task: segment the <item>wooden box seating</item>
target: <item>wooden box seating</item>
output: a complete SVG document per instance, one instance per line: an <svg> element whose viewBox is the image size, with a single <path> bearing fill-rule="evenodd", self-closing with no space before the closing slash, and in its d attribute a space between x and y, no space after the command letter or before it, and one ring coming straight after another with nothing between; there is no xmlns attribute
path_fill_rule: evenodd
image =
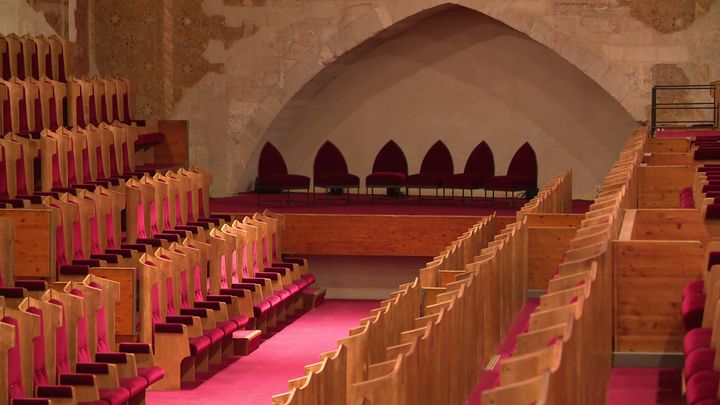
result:
<svg viewBox="0 0 720 405"><path fill-rule="evenodd" d="M520 281L527 277L527 220L523 218L496 231L493 215L471 227L423 268L414 282L403 285L366 318L360 321L363 329L339 343L339 347L356 340L364 342L366 352L354 360L347 359L345 373L347 385L345 403L461 403L466 401L484 361L494 353L503 334L525 301L526 285ZM546 401L553 383L550 374L562 369L560 362L563 342L558 342L552 349L514 360L520 365L523 360L535 366L524 368L513 383L518 383L520 388L512 387L508 376L503 386L489 394L488 399L496 392L501 403L522 403L507 398L525 398L527 402ZM590 287L576 284L582 281L589 283L596 279L597 267L584 264L588 259L577 252L561 267L554 289L543 302L546 311L574 300L574 307L590 296ZM340 377L322 376L328 364L324 361L307 367L305 376L289 382L290 391L274 397L274 404L316 403L320 395L328 395L323 388L324 381L338 381ZM569 179L568 173L555 179L543 190L541 198L548 201L533 207L539 210L563 210L565 197L552 196L553 192L564 193L566 189L563 179ZM535 388L523 389L521 383L529 379ZM449 379L443 377L451 373L458 378ZM538 349L547 349L547 339ZM562 380L556 379L556 387L562 386ZM503 291L499 294L490 294L485 291ZM568 339L574 335L565 328ZM606 224L604 229L594 231L608 233ZM588 398L596 392L587 390ZM573 319L565 318L564 326ZM452 346L455 350L438 349ZM343 401L334 396L334 403ZM463 329L463 334L451 333ZM533 381L542 375L540 383Z"/></svg>

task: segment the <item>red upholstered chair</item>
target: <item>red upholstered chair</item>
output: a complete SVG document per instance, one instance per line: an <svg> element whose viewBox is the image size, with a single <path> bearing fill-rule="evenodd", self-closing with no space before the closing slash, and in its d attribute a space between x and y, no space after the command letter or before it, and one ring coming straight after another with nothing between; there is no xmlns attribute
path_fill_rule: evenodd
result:
<svg viewBox="0 0 720 405"><path fill-rule="evenodd" d="M463 173L455 174L446 180L445 187L453 189L461 189L464 197L465 190L470 190L470 196L472 199L472 193L474 189L484 188L486 179L494 176L495 169L493 152L484 140L476 146L468 158Z"/></svg>
<svg viewBox="0 0 720 405"><path fill-rule="evenodd" d="M349 173L346 162L340 150L331 141L326 141L317 152L314 163L313 177L314 181L313 188L313 195L315 192L315 188L336 189L356 188L358 193L360 181L358 176ZM348 191L348 204L349 202L349 189Z"/></svg>
<svg viewBox="0 0 720 405"><path fill-rule="evenodd" d="M396 189L404 187L408 172L408 168L407 161L404 154L399 146L395 142L391 140L378 152L373 165L372 173L366 177L366 188L370 191L369 194L373 194L374 188L381 188Z"/></svg>
<svg viewBox="0 0 720 405"><path fill-rule="evenodd" d="M537 189L537 182L538 172L537 159L534 150L527 141L517 150L510 163L508 169L507 174L502 176L493 176L486 179L485 189L493 192L493 197L495 191L515 192L518 191L533 191Z"/></svg>
<svg viewBox="0 0 720 405"><path fill-rule="evenodd" d="M310 178L302 175L289 174L284 160L281 154L276 147L269 142L267 142L261 151L258 168L258 177L256 178L255 189L257 193L268 192L281 192L286 191L288 194L288 205L289 203L289 194L291 190L305 190L309 192L310 186Z"/></svg>
<svg viewBox="0 0 720 405"><path fill-rule="evenodd" d="M405 184L407 188L417 188L419 192L418 198L420 198L420 189L427 188L435 189L437 194L438 189L443 188L447 179L453 175L454 168L451 154L446 145L441 141L437 141L427 152L422 162L420 172L407 177Z"/></svg>

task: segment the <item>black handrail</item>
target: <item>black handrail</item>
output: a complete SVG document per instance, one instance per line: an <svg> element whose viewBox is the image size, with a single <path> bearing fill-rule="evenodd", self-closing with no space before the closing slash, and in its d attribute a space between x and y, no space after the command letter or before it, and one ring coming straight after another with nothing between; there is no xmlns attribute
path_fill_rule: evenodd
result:
<svg viewBox="0 0 720 405"><path fill-rule="evenodd" d="M692 126L714 127L718 121L719 114L717 101L720 100L720 94L716 94L716 86L712 84L689 84L687 85L657 85L652 88L651 122L650 135L654 136L657 129L662 127L675 126L679 124L686 124ZM658 92L663 91L677 91L679 90L688 90L692 91L703 90L710 90L709 94L713 99L709 101L693 102L658 102ZM712 120L696 119L658 120L657 114L658 110L674 110L678 111L693 110L699 110L712 111Z"/></svg>

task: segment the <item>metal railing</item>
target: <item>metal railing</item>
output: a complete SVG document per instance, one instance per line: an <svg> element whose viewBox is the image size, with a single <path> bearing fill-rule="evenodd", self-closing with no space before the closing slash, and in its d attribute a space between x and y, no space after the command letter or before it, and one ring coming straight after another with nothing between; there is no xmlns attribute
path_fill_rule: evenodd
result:
<svg viewBox="0 0 720 405"><path fill-rule="evenodd" d="M680 127L716 127L719 118L718 103L720 99L716 85L712 84L706 85L657 85L653 87L652 92L651 121L651 135L654 135L657 128ZM674 102L658 102L658 96L673 91L684 91L690 93L688 98L695 98L702 101ZM680 119L658 119L658 113L666 111L676 111ZM681 114L690 111L706 111L711 112L703 117L697 118L698 114ZM701 91L707 91L706 96L702 97ZM703 100L704 97L707 101Z"/></svg>

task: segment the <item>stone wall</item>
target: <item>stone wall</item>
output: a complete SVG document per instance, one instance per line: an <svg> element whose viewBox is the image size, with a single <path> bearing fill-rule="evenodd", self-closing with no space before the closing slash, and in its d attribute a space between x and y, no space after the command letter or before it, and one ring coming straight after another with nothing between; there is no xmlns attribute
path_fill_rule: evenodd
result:
<svg viewBox="0 0 720 405"><path fill-rule="evenodd" d="M413 25L449 7L462 6L498 20L558 54L602 88L636 120L648 119L651 85L658 83L705 83L720 77L720 9L714 0L464 0L451 3L436 0L203 0L24 0L43 14L50 25L77 37L81 48L83 35L87 38L86 72L130 76L137 84L137 115L149 118L181 118L190 120L192 161L215 172L214 195L225 195L247 190L252 183L259 149L266 140L293 129L309 101L340 74L344 65ZM18 24L26 11L12 9L0 16L11 16L5 24ZM0 6L19 3L23 0L0 0ZM690 95L680 94L672 97L682 99Z"/></svg>
<svg viewBox="0 0 720 405"><path fill-rule="evenodd" d="M343 62L344 70L335 69L335 78L318 91L308 95L305 89L290 105L304 104L301 109L285 108L275 122L292 121L292 125L273 124L268 132L268 139L282 151L289 169L296 173L312 176L314 158L323 141L330 139L345 154L350 171L362 177L370 173L376 153L391 138L406 152L411 174L419 171L424 154L439 138L447 145L452 155L456 172L461 172L472 149L481 141L487 141L494 153L497 174L504 174L513 155L520 145L529 140L539 159L539 178L541 185L570 166L573 170L574 190L577 197L593 198L595 186L601 183L627 136L636 124L630 115L599 86L574 66L547 48L505 25L479 13L461 8L454 8L435 15L397 34L350 62Z"/></svg>
<svg viewBox="0 0 720 405"><path fill-rule="evenodd" d="M209 60L224 64L224 73L210 73L191 87L185 89L171 116L191 118L192 158L198 164L212 168L217 173L215 193L224 195L246 190L252 185L259 148L278 130L289 131L296 123L281 112L291 109L301 115L309 98L333 80L338 60L342 63L349 51L364 43L362 48L372 48L383 39L433 14L444 2L427 0L391 1L302 1L232 2L215 0L202 3L208 15L224 15L227 26L253 25L257 32L226 47L209 43L204 55ZM651 86L661 81L703 83L720 77L720 23L720 9L709 2L701 1L526 0L458 1L461 6L481 12L504 23L554 51L598 84L637 120L647 120Z"/></svg>

